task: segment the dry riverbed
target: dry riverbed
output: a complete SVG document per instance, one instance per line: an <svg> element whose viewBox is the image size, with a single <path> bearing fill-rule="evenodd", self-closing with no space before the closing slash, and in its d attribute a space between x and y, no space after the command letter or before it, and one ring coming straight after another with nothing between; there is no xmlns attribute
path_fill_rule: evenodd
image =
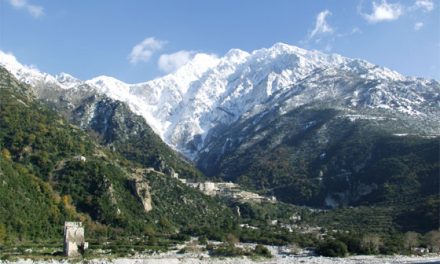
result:
<svg viewBox="0 0 440 264"><path fill-rule="evenodd" d="M384 256L373 256L365 255L342 258L334 258L317 256L313 255L313 252L305 249L297 249L295 254L288 253L288 247L266 246L272 254L273 258L225 257L212 257L204 250L204 246L192 243L198 239L192 237L191 241L178 245L175 249L166 252L149 254L138 254L128 257L118 257L110 255L88 259L77 258L69 259L60 258L54 259L38 259L40 258L27 259L18 257L11 260L0 260L0 264L75 264L79 263L96 264L224 264L289 264L293 263L312 264L334 264L338 263L347 264L405 264L410 263L427 264L440 263L440 254L432 254L421 256L406 256L400 255L392 256L388 255ZM243 248L254 248L256 244L252 243L237 243L236 246ZM190 245L197 245L192 247L194 250L186 253L179 253L184 248ZM213 244L218 244L221 242L209 241Z"/></svg>
<svg viewBox="0 0 440 264"><path fill-rule="evenodd" d="M246 258L212 258L201 256L189 256L161 257L147 256L149 257L129 258L101 259L95 259L84 261L74 260L70 261L64 260L42 260L38 261L34 260L0 261L1 264L59 264L78 263L82 262L92 264L219 264L223 263L230 264L273 264L278 263L283 264L292 263L315 264L334 264L338 263L349 264L377 264L394 263L398 264L409 263L429 264L434 263L440 263L440 257L438 256L423 257L411 256L356 256L345 258L310 257L301 256L299 257L292 256L280 257L275 257L271 259L266 259L254 260Z"/></svg>
<svg viewBox="0 0 440 264"><path fill-rule="evenodd" d="M0 264L67 264L71 263L106 264L224 264L274 264L278 263L283 264L299 263L306 264L334 264L338 263L347 264L403 264L410 263L427 264L440 263L440 255L414 256L354 256L343 258L333 258L316 256L298 255L292 255L280 254L277 247L268 247L274 256L269 259L259 258L261 259L252 259L245 257L225 258L211 257L205 253L193 253L179 254L174 251L164 253L149 255L141 255L124 258L102 258L82 260L81 259L61 260L41 260L21 259L12 261L4 260L0 260Z"/></svg>

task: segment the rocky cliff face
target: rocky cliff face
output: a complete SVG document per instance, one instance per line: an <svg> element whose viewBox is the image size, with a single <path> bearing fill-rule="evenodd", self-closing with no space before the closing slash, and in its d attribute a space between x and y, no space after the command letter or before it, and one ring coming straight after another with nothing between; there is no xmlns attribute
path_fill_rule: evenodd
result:
<svg viewBox="0 0 440 264"><path fill-rule="evenodd" d="M83 128L93 130L101 136L104 144L110 144L116 141L125 141L132 137L140 134L144 131L150 129L141 116L134 115L125 104L119 101L116 101L104 96L93 95L84 99L79 106L72 111L71 118Z"/></svg>

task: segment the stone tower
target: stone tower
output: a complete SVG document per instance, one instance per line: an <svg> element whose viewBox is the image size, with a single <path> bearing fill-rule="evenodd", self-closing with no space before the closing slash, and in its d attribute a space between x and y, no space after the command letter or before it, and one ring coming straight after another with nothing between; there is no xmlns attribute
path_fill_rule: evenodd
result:
<svg viewBox="0 0 440 264"><path fill-rule="evenodd" d="M84 228L81 222L65 222L64 227L64 254L69 257L73 257L82 255L87 248L89 243L85 242L84 232Z"/></svg>

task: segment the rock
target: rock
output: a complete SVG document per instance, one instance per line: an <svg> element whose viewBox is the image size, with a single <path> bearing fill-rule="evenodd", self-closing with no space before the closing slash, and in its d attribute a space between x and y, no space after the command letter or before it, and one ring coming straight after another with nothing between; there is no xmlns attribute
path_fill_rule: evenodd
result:
<svg viewBox="0 0 440 264"><path fill-rule="evenodd" d="M138 199L142 204L146 213L153 209L152 204L152 200L150 191L150 187L147 180L144 179L140 177L137 177L137 178L130 180L130 187Z"/></svg>

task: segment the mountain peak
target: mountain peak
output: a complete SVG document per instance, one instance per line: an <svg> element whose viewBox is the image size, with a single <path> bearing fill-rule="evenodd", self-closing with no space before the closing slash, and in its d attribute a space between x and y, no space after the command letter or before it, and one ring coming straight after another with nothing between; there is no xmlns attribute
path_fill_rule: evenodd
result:
<svg viewBox="0 0 440 264"><path fill-rule="evenodd" d="M219 62L219 58L215 55L203 53L196 53L190 61L179 69L178 68L177 72L180 72L178 71L185 72L187 75L188 71L195 71L193 72L197 75L203 74L202 73L218 64Z"/></svg>
<svg viewBox="0 0 440 264"><path fill-rule="evenodd" d="M101 93L106 94L110 97L118 100L122 100L128 98L127 96L129 92L129 85L113 77L102 75L94 78L85 82L92 87L98 88L96 89Z"/></svg>
<svg viewBox="0 0 440 264"><path fill-rule="evenodd" d="M13 74L15 78L16 78L22 82L29 84L44 83L55 83L59 85L64 88L52 75L45 73L40 72L36 67L24 65L19 62L14 55L10 53L6 53L0 50L0 65L7 69L11 73Z"/></svg>
<svg viewBox="0 0 440 264"><path fill-rule="evenodd" d="M113 77L104 75L100 75L100 76L95 77L92 79L87 81L87 82L91 82L97 84L115 83L120 84L125 84L125 83Z"/></svg>
<svg viewBox="0 0 440 264"><path fill-rule="evenodd" d="M63 72L62 72L55 76L55 78L64 88L68 89L73 88L83 83L82 81L67 73Z"/></svg>
<svg viewBox="0 0 440 264"><path fill-rule="evenodd" d="M263 55L267 56L274 57L281 55L295 55L299 57L307 57L311 58L313 56L317 56L326 57L331 55L329 55L316 50L308 50L292 45L281 42L278 42L268 48L264 48L253 51L252 55Z"/></svg>
<svg viewBox="0 0 440 264"><path fill-rule="evenodd" d="M282 51L287 52L285 51L292 53L292 52L300 54L304 54L312 52L317 52L315 51L310 51L299 47L281 42L277 42L279 43L275 43L272 47L268 48L271 50L275 50Z"/></svg>
<svg viewBox="0 0 440 264"><path fill-rule="evenodd" d="M71 75L67 73L63 72L60 73L55 76L57 80L68 80L73 79L78 80L78 79Z"/></svg>
<svg viewBox="0 0 440 264"><path fill-rule="evenodd" d="M247 52L240 49L231 49L225 54L223 58L229 61L234 62L238 62L242 61L251 55Z"/></svg>

